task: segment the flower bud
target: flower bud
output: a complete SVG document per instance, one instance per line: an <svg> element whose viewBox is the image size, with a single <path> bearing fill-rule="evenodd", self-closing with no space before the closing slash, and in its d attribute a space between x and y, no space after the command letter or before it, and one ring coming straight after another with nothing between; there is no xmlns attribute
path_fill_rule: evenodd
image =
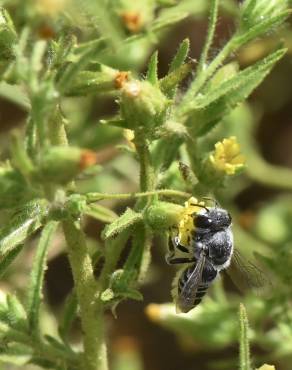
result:
<svg viewBox="0 0 292 370"><path fill-rule="evenodd" d="M177 204L170 203L166 202L155 202L152 206L148 207L145 213L145 217L146 221L151 228L158 230L167 230L171 227L176 225L180 222L181 214L183 207Z"/></svg>
<svg viewBox="0 0 292 370"><path fill-rule="evenodd" d="M128 0L116 0L116 11L119 15L123 25L129 32L134 33L140 32L143 29L153 20L154 14L155 4L153 0L147 0L149 1L141 0L134 0L136 1Z"/></svg>
<svg viewBox="0 0 292 370"><path fill-rule="evenodd" d="M259 24L265 20L281 14L283 12L288 9L288 0L245 0L242 6L240 14L240 28L243 32L247 31L251 28Z"/></svg>
<svg viewBox="0 0 292 370"><path fill-rule="evenodd" d="M43 154L40 165L39 169L37 170L36 177L41 181L47 181L55 183L64 184L72 180L81 172L90 166L96 164L96 153L92 151L79 148L75 147L70 147L54 146L56 147L51 147Z"/></svg>
<svg viewBox="0 0 292 370"><path fill-rule="evenodd" d="M155 129L164 123L166 116L166 112L170 102L160 90L160 89L146 81L133 80L124 84L123 88L121 89L122 93L120 103L122 116L127 122L130 129L136 130L136 129L144 131L147 136L155 136Z"/></svg>

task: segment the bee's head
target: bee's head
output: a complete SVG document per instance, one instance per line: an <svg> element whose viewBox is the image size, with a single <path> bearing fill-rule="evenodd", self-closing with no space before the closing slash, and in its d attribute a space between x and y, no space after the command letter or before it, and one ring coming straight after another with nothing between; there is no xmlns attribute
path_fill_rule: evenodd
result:
<svg viewBox="0 0 292 370"><path fill-rule="evenodd" d="M217 207L213 207L211 208L203 209L195 215L194 220L194 225L196 228L212 230L217 231L225 228L230 226L232 220L230 215L225 209Z"/></svg>

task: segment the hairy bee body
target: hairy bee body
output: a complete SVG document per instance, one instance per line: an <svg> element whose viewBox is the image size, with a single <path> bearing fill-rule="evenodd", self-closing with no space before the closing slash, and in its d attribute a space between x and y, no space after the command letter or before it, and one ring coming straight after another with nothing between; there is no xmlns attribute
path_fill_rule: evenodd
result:
<svg viewBox="0 0 292 370"><path fill-rule="evenodd" d="M214 207L207 207L204 202L199 202L194 198L190 198L185 204L181 219L178 225L175 229L176 233L171 239L169 246L169 253L166 257L168 264L178 264L184 266L179 271L174 280L172 294L178 311L186 313L199 304L213 282L220 275L221 271L230 267L227 271L235 285L242 291L251 289L260 294L262 289L271 285L270 281L263 272L253 263L244 259L237 249L234 249L233 234L231 228L231 216L225 209L218 207L216 201Z"/></svg>
<svg viewBox="0 0 292 370"><path fill-rule="evenodd" d="M190 230L190 222L187 220L188 229L186 230L187 236L182 238L176 236L173 240L173 247L189 257L175 257L173 250L167 261L172 264L187 264L187 267L181 271L175 280L173 293L177 307L180 312L187 312L199 304L206 293L209 287L219 274L221 270L225 269L229 266L233 252L233 237L231 229L231 217L225 209L217 207L208 207L202 206L198 211L187 215L192 218L192 227ZM181 239L187 240L187 244L182 244Z"/></svg>

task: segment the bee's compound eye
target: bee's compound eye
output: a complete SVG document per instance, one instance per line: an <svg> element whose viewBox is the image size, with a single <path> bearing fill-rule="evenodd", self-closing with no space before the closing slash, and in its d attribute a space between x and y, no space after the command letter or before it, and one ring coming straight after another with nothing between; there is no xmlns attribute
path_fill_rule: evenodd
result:
<svg viewBox="0 0 292 370"><path fill-rule="evenodd" d="M199 215L195 218L194 222L196 227L204 228L208 228L209 227L212 225L212 219L205 215Z"/></svg>

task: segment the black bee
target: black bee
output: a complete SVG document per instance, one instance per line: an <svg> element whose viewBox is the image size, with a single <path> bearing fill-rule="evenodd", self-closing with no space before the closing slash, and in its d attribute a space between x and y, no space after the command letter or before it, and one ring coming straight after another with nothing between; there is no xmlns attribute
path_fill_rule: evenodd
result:
<svg viewBox="0 0 292 370"><path fill-rule="evenodd" d="M175 281L174 288L174 296L178 310L184 313L189 311L200 303L208 288L220 273L231 265L237 265L237 270L240 274L233 274L233 279L241 288L245 284L249 287L253 287L257 288L262 286L264 279L261 272L252 264L243 260L238 251L234 249L233 234L231 229L232 221L230 214L224 209L219 207L216 202L214 207L206 207L200 204L191 204L201 210L190 215L193 220L193 229L187 231L190 232L187 245L181 244L180 238L176 235L172 240L172 244L170 247L170 254L165 258L169 264L187 264L188 266L182 270ZM175 249L189 255L188 257L175 257Z"/></svg>

